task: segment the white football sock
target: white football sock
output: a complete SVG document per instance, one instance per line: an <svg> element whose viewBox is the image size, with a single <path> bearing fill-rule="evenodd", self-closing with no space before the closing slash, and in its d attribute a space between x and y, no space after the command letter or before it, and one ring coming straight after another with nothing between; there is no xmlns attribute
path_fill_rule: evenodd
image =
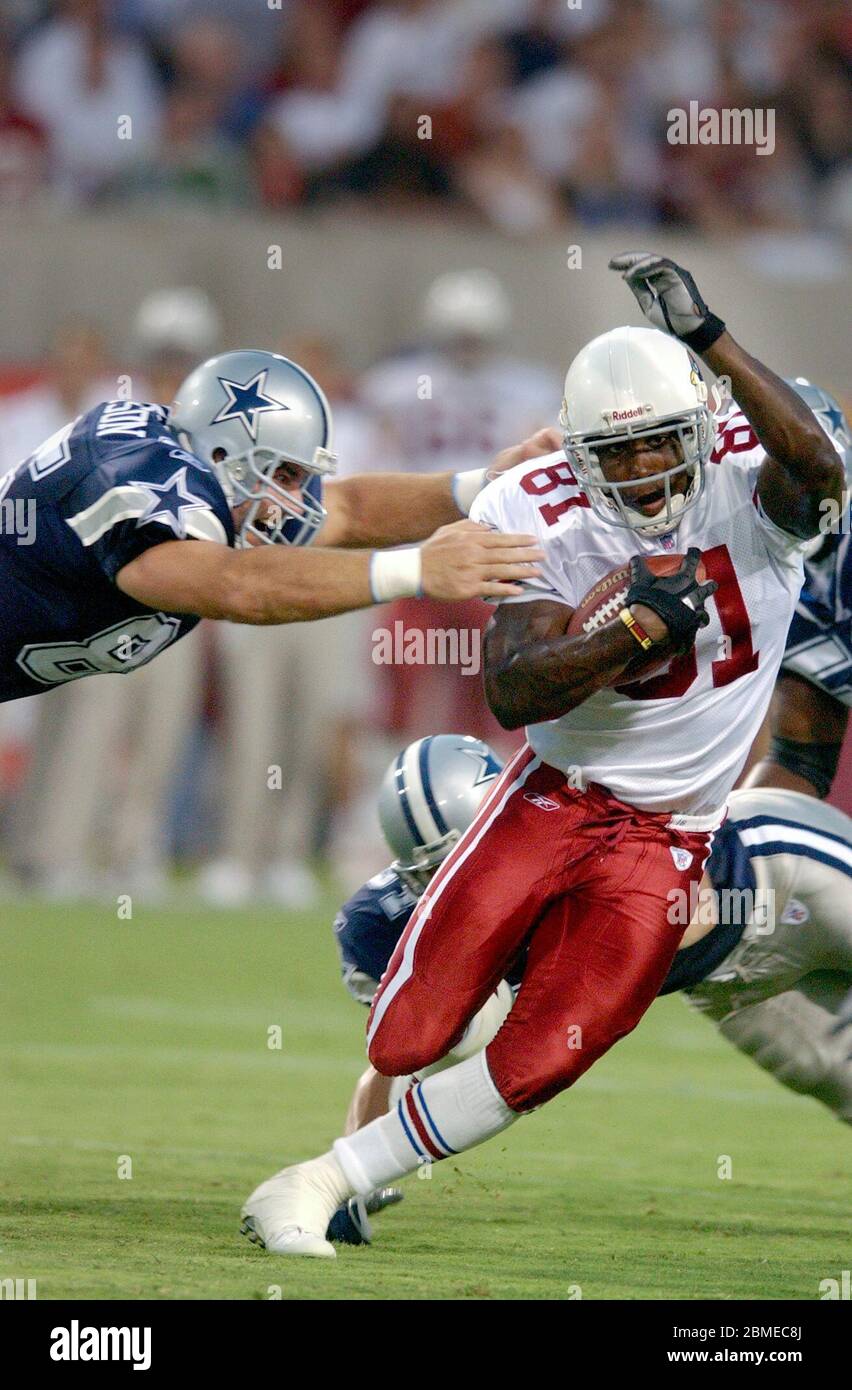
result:
<svg viewBox="0 0 852 1390"><path fill-rule="evenodd" d="M429 1163L476 1146L509 1126L519 1116L504 1103L491 1078L483 1051L453 1067L429 1077L409 1090L395 1109L347 1137L336 1140L332 1149L353 1191L364 1195Z"/></svg>

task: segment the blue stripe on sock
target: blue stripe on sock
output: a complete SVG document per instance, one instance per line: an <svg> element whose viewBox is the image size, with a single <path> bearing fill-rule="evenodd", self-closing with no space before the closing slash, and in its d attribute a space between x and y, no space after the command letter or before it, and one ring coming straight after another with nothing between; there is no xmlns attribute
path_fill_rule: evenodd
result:
<svg viewBox="0 0 852 1390"><path fill-rule="evenodd" d="M440 1133L432 1118L425 1100L421 1083L415 1089L415 1102L419 1101L423 1112L437 1142L446 1150L448 1154L455 1154L457 1151L450 1146L443 1138Z"/></svg>
<svg viewBox="0 0 852 1390"><path fill-rule="evenodd" d="M405 1118L403 1111L403 1101L398 1102L398 1112L399 1118L406 1136L413 1148L419 1158L429 1157L431 1162L431 1156L425 1155L423 1151L418 1145L410 1130Z"/></svg>

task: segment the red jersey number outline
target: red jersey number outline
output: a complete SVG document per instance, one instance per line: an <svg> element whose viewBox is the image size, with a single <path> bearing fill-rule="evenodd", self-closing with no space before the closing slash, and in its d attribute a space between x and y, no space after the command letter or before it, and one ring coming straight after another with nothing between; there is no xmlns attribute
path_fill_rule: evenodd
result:
<svg viewBox="0 0 852 1390"><path fill-rule="evenodd" d="M715 604L724 636L731 643L728 656L713 661L711 665L713 687L720 688L758 669L760 653L753 649L751 624L737 576L727 546L722 544L700 554L709 580L715 580L719 587L711 599ZM694 645L688 652L674 658L668 669L655 677L614 687L617 693L636 700L676 698L684 694L697 679L699 666Z"/></svg>
<svg viewBox="0 0 852 1390"><path fill-rule="evenodd" d="M701 553L708 580L714 580L719 587L713 596L723 633L731 645L729 655L712 662L712 679L714 688L723 687L758 668L760 652L754 652L750 620L736 573L727 546L723 544ZM614 687L617 693L636 700L678 698L689 689L699 675L695 647L674 658L668 668L658 676ZM545 496L558 487L579 486L569 464L563 462L528 473L521 480L522 490L534 497ZM714 460L728 452L740 452L755 447L756 439L744 415L735 415L725 422L714 455ZM591 506L584 493L556 503L539 505L539 511L548 525L552 525L573 506ZM547 479L543 486L535 481L541 478Z"/></svg>

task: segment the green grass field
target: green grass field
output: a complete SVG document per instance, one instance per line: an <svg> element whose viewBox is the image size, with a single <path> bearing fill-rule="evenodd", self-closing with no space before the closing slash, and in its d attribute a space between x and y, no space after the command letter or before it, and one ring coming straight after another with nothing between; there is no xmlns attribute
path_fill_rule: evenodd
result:
<svg viewBox="0 0 852 1390"><path fill-rule="evenodd" d="M363 1064L363 1014L340 987L329 911L309 916L142 910L125 922L106 909L31 905L3 906L0 1036L0 1278L36 1278L39 1298L259 1299L523 1299L608 1298L819 1298L818 1282L849 1267L849 1133L814 1102L789 1095L727 1045L677 997L658 1002L638 1030L568 1093L481 1150L435 1167L430 1181L408 1180L405 1203L377 1218L378 1240L371 1249L343 1250L337 1262L288 1261L266 1255L237 1235L239 1206L254 1184L283 1164L322 1151L339 1130L351 1088ZM268 1028L282 1028L282 1050L267 1048ZM722 1154L733 1162L730 1181L716 1176ZM117 1176L124 1157L132 1160L132 1178Z"/></svg>

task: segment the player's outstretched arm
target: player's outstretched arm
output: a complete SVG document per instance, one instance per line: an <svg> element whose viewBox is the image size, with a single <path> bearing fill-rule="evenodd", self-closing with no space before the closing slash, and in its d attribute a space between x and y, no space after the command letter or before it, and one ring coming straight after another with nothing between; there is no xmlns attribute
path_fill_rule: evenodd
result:
<svg viewBox="0 0 852 1390"><path fill-rule="evenodd" d="M328 514L320 536L323 545L335 547L379 547L399 545L423 540L436 530L467 515L475 497L487 481L507 469L534 458L548 455L562 446L558 430L546 428L528 439L501 452L488 469L420 476L401 473L361 474L325 484L324 499Z"/></svg>
<svg viewBox="0 0 852 1390"><path fill-rule="evenodd" d="M732 393L767 454L759 476L758 491L763 510L776 525L805 540L818 534L828 499L840 504L844 478L838 455L810 409L782 379L737 344L722 321L708 307L690 273L668 258L646 253L624 253L610 260L610 268L621 273L647 318L656 327L678 338L701 356L713 372L730 380Z"/></svg>
<svg viewBox="0 0 852 1390"><path fill-rule="evenodd" d="M389 1107L389 1100L392 1078L383 1076L369 1065L357 1082L351 1099L343 1131L343 1135L349 1135L387 1112Z"/></svg>
<svg viewBox="0 0 852 1390"><path fill-rule="evenodd" d="M410 550L377 553L264 545L238 551L207 541L168 541L150 548L122 568L115 577L118 588L151 609L256 625L271 625L314 620L406 596L424 596L448 601L484 597L504 597L522 593L519 582L537 573L535 561L542 557L534 536L497 534L470 520L439 529L424 545Z"/></svg>

